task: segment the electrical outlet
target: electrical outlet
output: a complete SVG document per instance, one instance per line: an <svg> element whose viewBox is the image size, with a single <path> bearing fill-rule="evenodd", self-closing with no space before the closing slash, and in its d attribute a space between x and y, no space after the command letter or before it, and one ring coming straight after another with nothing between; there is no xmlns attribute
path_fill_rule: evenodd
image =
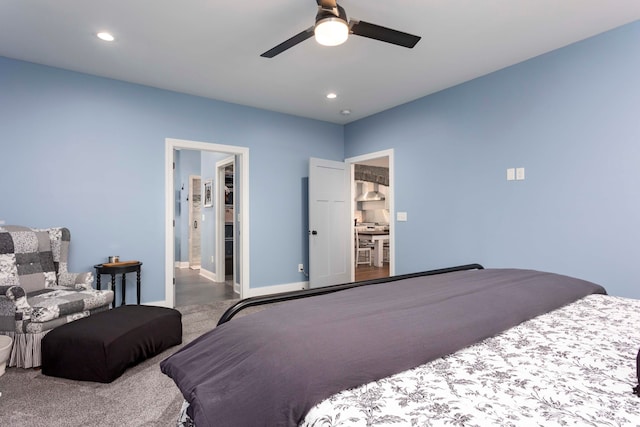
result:
<svg viewBox="0 0 640 427"><path fill-rule="evenodd" d="M211 259L212 264L214 261L214 257L212 254Z"/></svg>
<svg viewBox="0 0 640 427"><path fill-rule="evenodd" d="M302 272L303 274L304 270L304 265L302 264L298 264L298 272Z"/></svg>

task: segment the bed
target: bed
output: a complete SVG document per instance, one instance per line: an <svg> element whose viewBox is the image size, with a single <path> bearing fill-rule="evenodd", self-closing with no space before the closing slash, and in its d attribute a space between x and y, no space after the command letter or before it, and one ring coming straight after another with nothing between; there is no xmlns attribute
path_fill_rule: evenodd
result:
<svg viewBox="0 0 640 427"><path fill-rule="evenodd" d="M217 326L160 363L162 371L173 379L186 400L178 424L202 426L419 426L551 425L640 426L640 399L632 392L637 383L636 359L640 342L640 301L611 296L599 285L562 275L521 269L484 269L478 264L453 268L245 300L225 313ZM231 320L242 308L277 303L257 313Z"/></svg>

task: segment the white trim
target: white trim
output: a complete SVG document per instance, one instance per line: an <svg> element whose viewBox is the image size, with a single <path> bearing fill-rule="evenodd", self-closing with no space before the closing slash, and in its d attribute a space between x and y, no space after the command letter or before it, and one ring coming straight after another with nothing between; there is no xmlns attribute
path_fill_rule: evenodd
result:
<svg viewBox="0 0 640 427"><path fill-rule="evenodd" d="M299 290L309 289L309 284L308 280L303 282L297 282L285 284L275 285L256 288L250 289L248 297L252 297L259 296L282 293L287 292Z"/></svg>
<svg viewBox="0 0 640 427"><path fill-rule="evenodd" d="M394 153L394 149L388 149L344 159L346 164L351 168L350 188L351 194L351 205L350 212L354 213L356 205L355 198L355 187L352 183L353 181L353 165L364 161L384 157L389 157L389 184L387 197L389 212L389 258L390 256L389 272L390 276L395 275L395 235L395 200L394 196L395 190ZM351 280L355 281L354 252L351 249ZM355 243L354 238L354 233L351 233L351 247L353 248Z"/></svg>
<svg viewBox="0 0 640 427"><path fill-rule="evenodd" d="M216 273L214 272L209 271L205 269L201 268L199 271L199 275L207 279L211 280L215 282L219 282L217 279Z"/></svg>
<svg viewBox="0 0 640 427"><path fill-rule="evenodd" d="M174 257L174 229L173 225L174 215L174 171L173 166L174 158L173 153L175 149L186 149L226 153L239 156L241 178L240 183L241 189L240 193L242 209L239 216L242 226L240 264L242 268L240 290L240 297L248 295L250 287L250 231L249 214L250 210L249 183L249 148L245 147L226 145L212 143L166 138L165 143L165 267L165 301L159 305L170 307L174 307L175 301L174 288L173 284L175 255Z"/></svg>
<svg viewBox="0 0 640 427"><path fill-rule="evenodd" d="M179 268L181 269L185 268L189 268L189 264L188 261L176 261L174 265L175 268Z"/></svg>

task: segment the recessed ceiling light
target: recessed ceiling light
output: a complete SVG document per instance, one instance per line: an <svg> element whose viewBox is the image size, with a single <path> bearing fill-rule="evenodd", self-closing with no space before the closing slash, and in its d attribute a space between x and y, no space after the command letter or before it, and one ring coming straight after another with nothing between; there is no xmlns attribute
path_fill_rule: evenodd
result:
<svg viewBox="0 0 640 427"><path fill-rule="evenodd" d="M114 41L114 36L107 32L99 32L98 34L97 32L97 37L104 41Z"/></svg>
<svg viewBox="0 0 640 427"><path fill-rule="evenodd" d="M351 110L347 109L344 109L340 111L340 114L345 115L349 115L351 114Z"/></svg>
<svg viewBox="0 0 640 427"><path fill-rule="evenodd" d="M328 93L326 96L327 99L333 99L337 98L337 94L332 92L333 93Z"/></svg>

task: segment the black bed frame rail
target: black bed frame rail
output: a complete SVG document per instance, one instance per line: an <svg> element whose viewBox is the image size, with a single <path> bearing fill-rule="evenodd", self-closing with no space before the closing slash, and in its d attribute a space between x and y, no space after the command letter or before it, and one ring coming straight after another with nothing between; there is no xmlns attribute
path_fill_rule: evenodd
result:
<svg viewBox="0 0 640 427"><path fill-rule="evenodd" d="M391 282L406 279L418 277L449 273L459 271L485 269L482 265L476 263L415 273L406 274L348 283L329 286L288 292L247 298L241 300L226 310L219 320L216 326L219 326L229 321L239 312L244 309L251 307L287 301L331 293L362 286Z"/></svg>

